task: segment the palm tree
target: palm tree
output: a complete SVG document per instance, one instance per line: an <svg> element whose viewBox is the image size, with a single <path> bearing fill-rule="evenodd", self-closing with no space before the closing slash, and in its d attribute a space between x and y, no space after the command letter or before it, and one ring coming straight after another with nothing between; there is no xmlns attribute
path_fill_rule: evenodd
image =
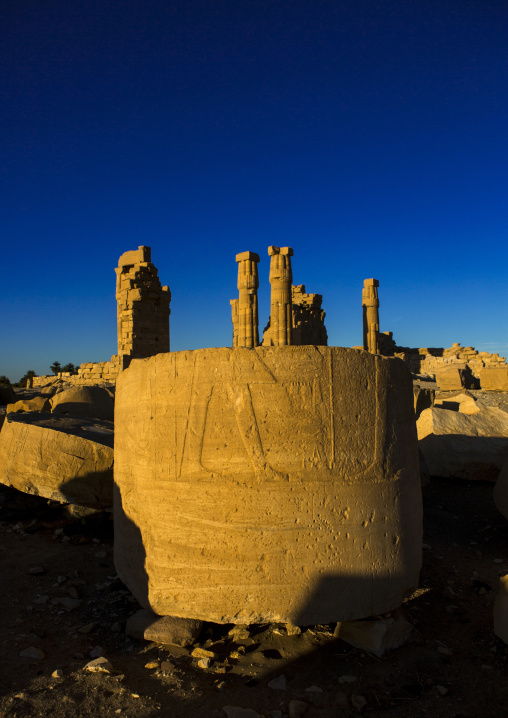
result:
<svg viewBox="0 0 508 718"><path fill-rule="evenodd" d="M11 383L8 377L4 375L0 375L0 385L6 385L10 386L11 384Z"/></svg>
<svg viewBox="0 0 508 718"><path fill-rule="evenodd" d="M50 367L51 370L55 375L61 372L62 371L61 364L57 361L55 361Z"/></svg>

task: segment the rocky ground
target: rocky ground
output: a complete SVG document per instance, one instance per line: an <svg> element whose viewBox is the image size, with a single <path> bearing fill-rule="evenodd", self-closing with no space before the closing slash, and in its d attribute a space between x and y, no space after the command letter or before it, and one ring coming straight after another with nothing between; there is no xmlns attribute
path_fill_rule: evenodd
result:
<svg viewBox="0 0 508 718"><path fill-rule="evenodd" d="M238 718L297 716L324 718L365 714L395 718L429 715L433 718L505 716L508 703L508 650L492 631L492 610L499 577L508 573L508 523L494 508L491 483L433 479L424 492L425 530L421 586L404 605L403 612L419 631L417 640L378 659L333 637L334 625L304 627L299 635L289 635L282 625L256 625L234 636L227 635L232 627L205 624L197 644L219 655L209 669L201 668L189 650L133 640L124 634L125 620L140 607L116 575L113 560L113 525L109 514L97 513L84 517L72 515L62 506L4 488L0 490L0 552L2 585L0 609L0 716L133 716L140 718L152 716ZM110 673L91 673L83 667L101 653L112 665Z"/></svg>

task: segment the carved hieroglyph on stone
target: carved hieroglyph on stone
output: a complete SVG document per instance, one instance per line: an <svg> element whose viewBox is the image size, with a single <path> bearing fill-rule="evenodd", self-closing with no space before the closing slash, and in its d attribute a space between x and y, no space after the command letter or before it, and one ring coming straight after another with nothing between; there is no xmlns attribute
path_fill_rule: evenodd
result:
<svg viewBox="0 0 508 718"><path fill-rule="evenodd" d="M375 279L365 279L362 294L363 320L363 348L373 354L378 354L379 317L379 302L378 293L379 281Z"/></svg>
<svg viewBox="0 0 508 718"><path fill-rule="evenodd" d="M263 346L283 346L292 344L292 278L291 256L293 256L293 250L290 246L281 248L271 245L268 249L268 253L271 258L269 278L271 286L271 299L270 318L267 326L264 331L263 340Z"/></svg>
<svg viewBox="0 0 508 718"><path fill-rule="evenodd" d="M142 358L152 356L160 352L169 352L170 347L169 332L169 322L171 293L168 286L161 286L156 268L151 262L151 247L141 246L137 250L125 252L120 258L118 268L115 269L117 276L116 290L118 329L118 354L123 368L127 367L131 358Z"/></svg>
<svg viewBox="0 0 508 718"><path fill-rule="evenodd" d="M328 337L324 322L326 314L322 308L322 295L305 293L305 285L292 286L292 319L293 323L292 340L292 344L297 346L306 345L317 345L326 346Z"/></svg>
<svg viewBox="0 0 508 718"><path fill-rule="evenodd" d="M286 622L302 625L360 618L382 613L399 606L407 590L417 585L421 560L422 521L421 494L412 384L409 372L402 362L350 349L306 346L245 349L205 349L164 354L142 361L133 361L117 382L115 437L115 569L142 605L158 614L202 619L222 623Z"/></svg>
<svg viewBox="0 0 508 718"><path fill-rule="evenodd" d="M259 345L258 312L258 302L257 291L259 286L258 269L259 255L253 252L248 251L236 254L236 261L238 265L238 280L237 285L239 292L239 298L230 301L232 309L233 335L233 348L240 347L253 348Z"/></svg>

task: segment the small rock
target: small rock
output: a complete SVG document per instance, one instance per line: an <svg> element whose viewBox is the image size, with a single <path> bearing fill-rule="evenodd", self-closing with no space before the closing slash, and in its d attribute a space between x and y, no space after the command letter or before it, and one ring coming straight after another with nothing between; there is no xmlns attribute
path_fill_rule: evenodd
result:
<svg viewBox="0 0 508 718"><path fill-rule="evenodd" d="M77 629L79 633L86 634L90 633L92 629L93 629L95 624L94 623L91 623L84 625Z"/></svg>
<svg viewBox="0 0 508 718"><path fill-rule="evenodd" d="M97 658L101 657L103 653L103 648L100 646L95 646L89 653L90 658L94 659Z"/></svg>
<svg viewBox="0 0 508 718"><path fill-rule="evenodd" d="M406 620L401 613L395 612L387 618L368 620L347 621L337 623L334 634L335 638L340 638L353 646L369 652L378 657L382 657L387 652L414 640L417 634L416 630L413 625Z"/></svg>
<svg viewBox="0 0 508 718"><path fill-rule="evenodd" d="M79 599L79 594L76 588L77 587L71 586L67 591L67 593L70 597L75 599Z"/></svg>
<svg viewBox="0 0 508 718"><path fill-rule="evenodd" d="M226 685L226 681L220 681L216 686L216 690L221 693L222 693L225 691Z"/></svg>
<svg viewBox="0 0 508 718"><path fill-rule="evenodd" d="M169 661L162 661L160 665L161 672L164 674L169 674L173 672L175 668L175 664Z"/></svg>
<svg viewBox="0 0 508 718"><path fill-rule="evenodd" d="M300 635L301 633L301 627L290 624L286 624L286 631L288 636Z"/></svg>
<svg viewBox="0 0 508 718"><path fill-rule="evenodd" d="M228 632L228 636L234 639L235 641L246 640L250 638L250 633L247 625L237 624Z"/></svg>
<svg viewBox="0 0 508 718"><path fill-rule="evenodd" d="M37 660L43 660L45 657L45 653L41 650L35 647L31 646L21 651L19 654L20 657L29 658Z"/></svg>
<svg viewBox="0 0 508 718"><path fill-rule="evenodd" d="M285 675L281 675L275 678L268 682L268 687L278 690L287 690L287 680Z"/></svg>
<svg viewBox="0 0 508 718"><path fill-rule="evenodd" d="M317 692L321 693L324 691L319 686L313 685L306 689L306 692Z"/></svg>
<svg viewBox="0 0 508 718"><path fill-rule="evenodd" d="M38 567L33 567L28 570L28 574L31 575L37 576L46 574L46 569L42 568L44 567L36 566Z"/></svg>
<svg viewBox="0 0 508 718"><path fill-rule="evenodd" d="M74 610L80 606L82 602L80 599L76 599L68 597L60 597L52 600L52 605L61 605L65 609L70 612L70 611Z"/></svg>
<svg viewBox="0 0 508 718"><path fill-rule="evenodd" d="M358 680L357 676L351 675L343 675L338 677L338 681L340 684L344 684L356 682Z"/></svg>
<svg viewBox="0 0 508 718"><path fill-rule="evenodd" d="M184 647L192 645L198 637L202 627L202 621L195 619L191 619L168 616L158 616L148 609L141 609L128 618L125 629L126 634L139 640L149 640L157 643L173 645Z"/></svg>
<svg viewBox="0 0 508 718"><path fill-rule="evenodd" d="M121 623L117 622L116 622L111 625L110 630L114 632L119 632L122 630L122 626Z"/></svg>
<svg viewBox="0 0 508 718"><path fill-rule="evenodd" d="M150 661L147 663L146 663L144 667L147 669L158 669L160 664L159 665L159 661L155 660L156 661Z"/></svg>
<svg viewBox="0 0 508 718"><path fill-rule="evenodd" d="M305 702L298 700L293 700L289 702L288 709L288 718L301 718L306 711L308 706Z"/></svg>
<svg viewBox="0 0 508 718"><path fill-rule="evenodd" d="M191 653L191 656L195 658L205 658L216 659L217 657L216 653L199 647L195 647Z"/></svg>
<svg viewBox="0 0 508 718"><path fill-rule="evenodd" d="M449 648L445 646L438 646L437 651L443 655L447 656L451 656L453 655L453 651Z"/></svg>
<svg viewBox="0 0 508 718"><path fill-rule="evenodd" d="M449 691L448 690L445 686L440 685L436 685L436 689L440 695L444 696L448 694Z"/></svg>
<svg viewBox="0 0 508 718"><path fill-rule="evenodd" d="M54 670L51 675L52 675L53 678L63 678L64 676L63 670L58 668L59 669Z"/></svg>
<svg viewBox="0 0 508 718"><path fill-rule="evenodd" d="M351 697L351 703L355 709L359 712L362 712L363 710L367 704L367 700L362 695L358 695L352 694Z"/></svg>
<svg viewBox="0 0 508 718"><path fill-rule="evenodd" d="M91 672L99 672L110 673L113 671L113 667L109 660L104 657L100 657L91 661L84 666L84 670Z"/></svg>
<svg viewBox="0 0 508 718"><path fill-rule="evenodd" d="M228 718L261 718L260 714L255 711L251 709L247 709L239 707L231 706L224 706L222 709Z"/></svg>
<svg viewBox="0 0 508 718"><path fill-rule="evenodd" d="M47 603L49 599L49 596L47 595L42 595L44 596L40 596L33 600L33 604L34 603L38 605L42 605Z"/></svg>
<svg viewBox="0 0 508 718"><path fill-rule="evenodd" d="M212 659L208 657L203 658L199 659L197 665L202 669L208 669L211 667L212 663Z"/></svg>

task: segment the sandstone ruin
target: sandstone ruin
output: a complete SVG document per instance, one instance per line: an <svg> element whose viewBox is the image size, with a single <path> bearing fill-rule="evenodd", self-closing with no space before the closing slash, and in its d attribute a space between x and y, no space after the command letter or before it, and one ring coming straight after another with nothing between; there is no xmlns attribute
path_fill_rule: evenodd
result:
<svg viewBox="0 0 508 718"><path fill-rule="evenodd" d="M257 293L259 282L257 265L260 257L255 253L247 251L236 255L236 261L238 265L238 281L239 299L231 300L233 329L233 347L243 347L252 348L259 345L259 335L258 302Z"/></svg>
<svg viewBox="0 0 508 718"><path fill-rule="evenodd" d="M363 320L363 349L373 354L378 354L379 319L379 301L377 288L379 287L379 281L375 279L365 279L362 294Z"/></svg>
<svg viewBox="0 0 508 718"><path fill-rule="evenodd" d="M115 441L115 561L118 573L142 605L158 614L236 623L282 621L300 625L366 617L398 607L407 590L417 585L421 558L421 495L411 377L404 363L345 348L277 346L249 349L207 349L161 354L142 362L133 361L117 382Z"/></svg>
<svg viewBox="0 0 508 718"><path fill-rule="evenodd" d="M269 246L268 253L271 258L269 278L271 289L270 318L263 335L263 346L287 346L293 344L292 330L293 326L292 317L292 276L291 258L293 251L291 247L283 247Z"/></svg>
<svg viewBox="0 0 508 718"><path fill-rule="evenodd" d="M322 295L305 293L305 285L292 286L292 316L293 328L292 333L294 345L301 346L306 345L327 346L328 341L327 332L324 321L326 315L322 307Z"/></svg>

